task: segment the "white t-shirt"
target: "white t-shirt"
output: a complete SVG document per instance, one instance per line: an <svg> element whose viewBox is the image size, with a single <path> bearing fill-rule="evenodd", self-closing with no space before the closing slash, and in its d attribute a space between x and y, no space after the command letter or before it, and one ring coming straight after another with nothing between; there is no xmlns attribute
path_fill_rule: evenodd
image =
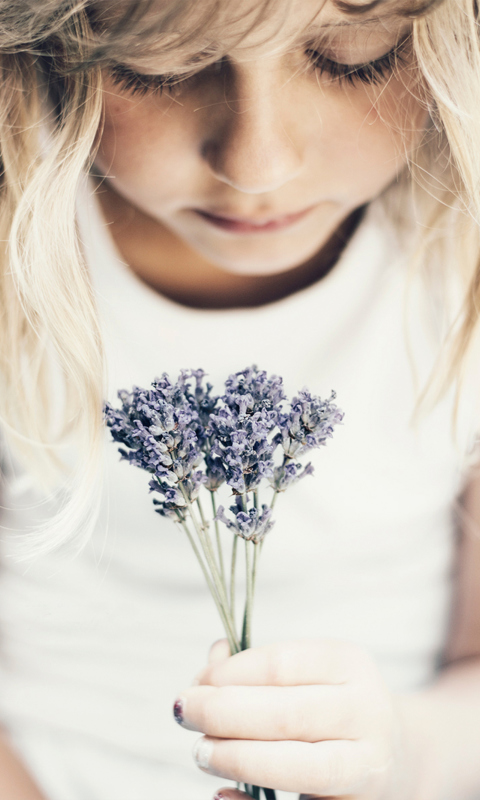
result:
<svg viewBox="0 0 480 800"><path fill-rule="evenodd" d="M254 644L299 637L338 637L362 644L373 654L392 690L409 690L432 680L444 644L450 607L455 534L453 506L464 480L465 457L472 432L472 414L462 410L457 443L451 436L452 395L446 397L416 431L410 424L416 390L405 338L404 307L408 254L384 215L381 202L373 203L335 268L319 282L282 300L258 308L233 310L193 310L167 300L140 281L118 256L92 193L79 198L79 222L82 240L93 279L106 343L110 400L116 402L116 389L148 384L164 370L176 377L181 367L203 367L218 387L228 374L252 364L283 376L289 396L305 385L325 398L333 388L346 418L326 447L313 454L316 474L293 487L276 505L277 524L267 538L260 563L253 629ZM198 735L183 731L172 719L173 700L204 664L210 643L224 634L187 539L178 527L154 513L146 474L122 462L107 434L105 483L100 517L90 544L74 560L57 551L28 566L15 562L14 531L26 530L46 513L23 477L5 479L0 594L0 719L49 800L208 800L222 782L198 771L189 752ZM423 323L421 291L412 291L410 336L420 381L429 373L435 354L435 340Z"/></svg>

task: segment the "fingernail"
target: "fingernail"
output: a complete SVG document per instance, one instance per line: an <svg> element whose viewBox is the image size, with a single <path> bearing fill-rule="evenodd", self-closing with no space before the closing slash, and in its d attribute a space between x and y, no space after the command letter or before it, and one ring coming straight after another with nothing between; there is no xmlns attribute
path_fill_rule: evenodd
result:
<svg viewBox="0 0 480 800"><path fill-rule="evenodd" d="M193 756L198 766L203 769L208 770L211 756L213 749L213 743L205 737L201 737L196 743L193 750Z"/></svg>
<svg viewBox="0 0 480 800"><path fill-rule="evenodd" d="M222 793L218 793L214 796L213 800L225 800L225 795L221 794Z"/></svg>
<svg viewBox="0 0 480 800"><path fill-rule="evenodd" d="M174 702L173 713L174 717L176 721L179 725L182 725L184 720L184 706L185 704L183 698L179 698Z"/></svg>

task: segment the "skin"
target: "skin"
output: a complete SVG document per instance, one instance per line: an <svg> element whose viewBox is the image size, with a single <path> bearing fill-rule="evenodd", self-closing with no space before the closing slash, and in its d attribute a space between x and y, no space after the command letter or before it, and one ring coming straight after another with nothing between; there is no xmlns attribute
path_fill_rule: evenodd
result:
<svg viewBox="0 0 480 800"><path fill-rule="evenodd" d="M342 85L307 68L303 33L317 14L316 24L362 22L331 29L325 55L338 63L357 64L381 57L408 32L409 21L388 14L345 16L328 1L319 9L318 0L301 0L287 24L289 48L273 37L261 45L259 32L252 32L248 51L239 48L226 54L221 67L204 69L173 96L149 93L140 98L119 87L105 73L104 120L96 161L103 211L124 259L146 283L179 302L200 307L231 307L271 302L323 277L334 264L360 217L357 211L387 188L405 166L406 156L419 142L427 120L416 73L409 54L399 72L378 85ZM181 692L185 727L205 733L212 749L206 770L220 777L302 793L304 797L338 797L350 800L452 800L466 800L480 790L480 660L480 632L475 610L480 602L480 547L465 529L458 573L458 596L445 668L433 686L406 696L394 696L383 683L375 664L363 649L337 641L282 642L271 648L256 648L228 659L224 643L216 646L198 684ZM199 216L194 209L249 218L274 218L312 206L298 226L273 232L242 236L219 230ZM465 504L474 528L480 519L480 480L472 479ZM153 74L166 70L163 62L137 62L134 69ZM224 798L239 800L245 796L231 788L220 790Z"/></svg>
<svg viewBox="0 0 480 800"><path fill-rule="evenodd" d="M340 84L329 75L315 72L305 53L305 32L330 34L324 54L339 63L358 64L385 55L408 30L411 23L394 15L333 29L333 24L347 20L327 2L320 10L318 0L300 1L281 41L271 33L277 21L274 17L263 33L271 38L266 44L258 44L255 33L225 59L221 68L204 69L171 96L151 92L142 97L124 90L105 73L104 126L95 165L105 179L100 197L113 234L126 261L150 285L174 299L192 305L226 307L271 301L321 277L331 267L354 226L348 221L354 211L381 193L404 167L406 155L420 139L426 120L415 71L406 68L377 86ZM308 216L287 230L240 237L215 228L194 212L194 208L238 217L269 219L311 208ZM166 69L160 60L132 65L145 74ZM315 27L308 22L317 15ZM286 36L290 46L282 45Z"/></svg>
<svg viewBox="0 0 480 800"><path fill-rule="evenodd" d="M373 660L364 649L336 640L290 641L253 649L230 657L226 639L213 645L208 665L196 676L195 685L184 690L176 701L182 703L184 728L205 732L211 750L207 763L198 764L205 771L223 778L301 793L301 800L335 798L350 800L470 800L480 792L480 728L478 724L480 706L480 477L474 475L462 501L463 530L457 565L457 592L443 668L435 681L425 689L397 695L387 689ZM245 800L246 794L226 786L215 796L227 800Z"/></svg>

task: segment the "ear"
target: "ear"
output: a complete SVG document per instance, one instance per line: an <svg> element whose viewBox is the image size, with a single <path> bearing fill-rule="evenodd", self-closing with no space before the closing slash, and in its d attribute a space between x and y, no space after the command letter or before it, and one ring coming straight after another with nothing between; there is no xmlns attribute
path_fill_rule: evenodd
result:
<svg viewBox="0 0 480 800"><path fill-rule="evenodd" d="M229 645L228 640L225 638L217 641L211 646L209 653L208 660L208 664L211 664L225 660L230 657L231 654Z"/></svg>

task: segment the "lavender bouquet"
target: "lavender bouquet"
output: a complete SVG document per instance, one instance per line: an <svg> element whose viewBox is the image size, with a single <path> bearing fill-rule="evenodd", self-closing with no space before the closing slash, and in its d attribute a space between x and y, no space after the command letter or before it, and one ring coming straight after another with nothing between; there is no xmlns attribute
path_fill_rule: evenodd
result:
<svg viewBox="0 0 480 800"><path fill-rule="evenodd" d="M227 377L222 395L212 395L213 385L206 383L204 370L182 370L175 384L165 372L148 390L135 386L131 392L119 390L120 409L106 403L104 408L105 420L114 440L124 446L119 449L122 459L151 473L150 487L157 513L174 521L185 531L202 570L223 624L232 655L250 647L252 612L259 555L266 535L274 526L273 511L277 496L314 471L311 463L303 464L298 460L312 449L325 445L344 415L334 403L335 393L326 401L303 389L288 403L280 376L270 376L253 366ZM239 538L245 541L246 592L240 631L237 627L236 600L237 554ZM234 503L227 508L217 504L217 491L228 486ZM229 567L225 563L223 538L228 529L233 535L229 552ZM246 793L259 800L260 788L245 786ZM267 800L274 800L276 794L270 789L262 789ZM260 496L269 491L269 502L261 504ZM205 506L207 498L211 511L207 514Z"/></svg>

